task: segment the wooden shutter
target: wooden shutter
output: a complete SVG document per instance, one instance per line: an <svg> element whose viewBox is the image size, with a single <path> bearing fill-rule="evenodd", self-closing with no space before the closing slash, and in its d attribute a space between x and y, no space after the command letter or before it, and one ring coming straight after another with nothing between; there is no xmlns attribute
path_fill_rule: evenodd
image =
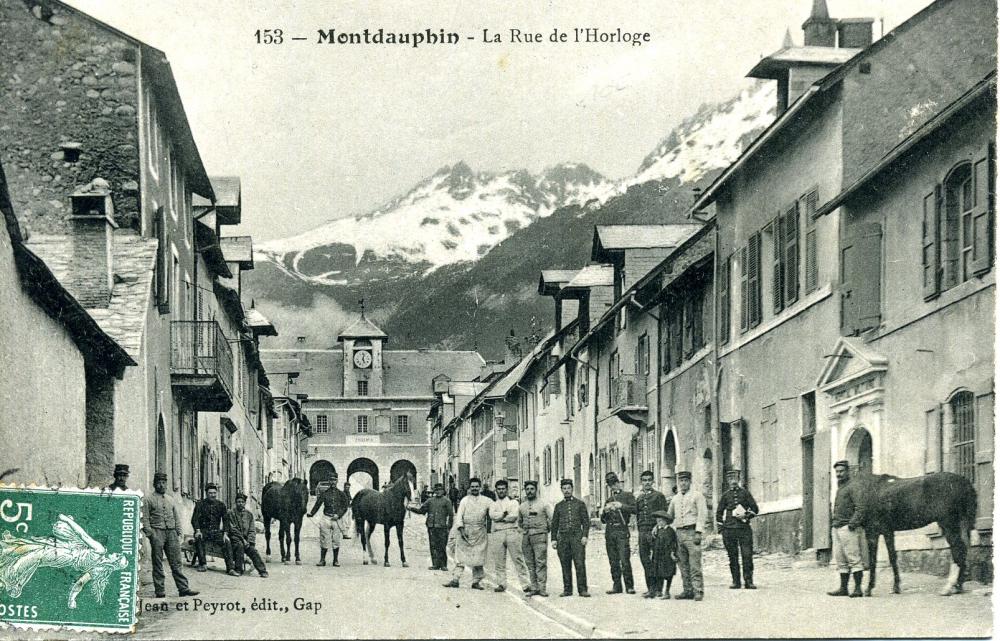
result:
<svg viewBox="0 0 1000 641"><path fill-rule="evenodd" d="M975 200L971 223L972 271L977 276L989 271L992 261L992 240L994 203L995 147L990 143L985 150L985 155L975 162L973 172L974 187L973 191ZM971 239L965 239L968 244Z"/></svg>
<svg viewBox="0 0 1000 641"><path fill-rule="evenodd" d="M942 471L942 417L943 413L940 404L925 412L925 429L926 437L925 460L925 473L929 473Z"/></svg>
<svg viewBox="0 0 1000 641"><path fill-rule="evenodd" d="M816 432L814 439L813 516L813 544L816 549L827 549L831 547L830 532L831 508L831 466L829 462L831 458L831 433L828 429Z"/></svg>
<svg viewBox="0 0 1000 641"><path fill-rule="evenodd" d="M748 271L749 327L756 327L760 323L762 314L761 295L762 290L761 283L761 233L757 232L750 237L748 245Z"/></svg>
<svg viewBox="0 0 1000 641"><path fill-rule="evenodd" d="M942 191L941 185L936 185L933 191L924 196L923 203L923 247L922 251L923 279L923 290L924 300L934 299L940 293L941 279L941 259L940 226Z"/></svg>
<svg viewBox="0 0 1000 641"><path fill-rule="evenodd" d="M661 342L660 349L661 358L660 363L661 373L667 373L670 369L670 316L669 318L670 308L666 303L659 308L661 330L659 338Z"/></svg>
<svg viewBox="0 0 1000 641"><path fill-rule="evenodd" d="M976 527L981 530L992 528L994 485L994 394L990 392L976 397L975 417L976 427L975 459L976 463L977 516Z"/></svg>
<svg viewBox="0 0 1000 641"><path fill-rule="evenodd" d="M166 215L163 207L157 207L154 219L154 233L158 241L155 280L157 305L159 313L164 314L169 312L169 298L170 284L169 280L170 266L170 254L167 240L166 223Z"/></svg>
<svg viewBox="0 0 1000 641"><path fill-rule="evenodd" d="M685 359L690 357L693 353L694 347L694 294L689 288L685 293L685 297L683 305L683 355Z"/></svg>
<svg viewBox="0 0 1000 641"><path fill-rule="evenodd" d="M817 230L814 218L818 201L818 192L814 190L804 196L805 222L805 245L804 249L805 257L805 289L808 294L818 288Z"/></svg>
<svg viewBox="0 0 1000 641"><path fill-rule="evenodd" d="M799 207L797 201L787 210L782 224L784 236L784 267L783 278L785 303L786 307L797 301L799 292Z"/></svg>
<svg viewBox="0 0 1000 641"><path fill-rule="evenodd" d="M783 273L784 257L783 220L781 214L771 222L772 236L773 257L772 264L773 268L772 273L772 293L773 310L776 315L783 310L784 306L783 301L784 277Z"/></svg>
<svg viewBox="0 0 1000 641"><path fill-rule="evenodd" d="M721 344L728 343L730 336L730 298L731 255L721 261L718 286L719 296L719 339Z"/></svg>
<svg viewBox="0 0 1000 641"><path fill-rule="evenodd" d="M671 370L677 367L684 361L683 352L683 346L682 305L676 304L672 313L671 332Z"/></svg>
<svg viewBox="0 0 1000 641"><path fill-rule="evenodd" d="M881 225L877 223L863 223L854 226L848 230L841 249L841 334L848 336L857 335L866 330L878 326L880 321L881 255Z"/></svg>
<svg viewBox="0 0 1000 641"><path fill-rule="evenodd" d="M740 325L741 331L746 331L749 326L749 295L747 247L745 246L739 250L740 270Z"/></svg>

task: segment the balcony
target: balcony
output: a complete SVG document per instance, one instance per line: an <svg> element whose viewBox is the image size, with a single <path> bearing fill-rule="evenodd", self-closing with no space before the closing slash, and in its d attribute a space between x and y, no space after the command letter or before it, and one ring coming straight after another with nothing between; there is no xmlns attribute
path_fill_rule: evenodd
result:
<svg viewBox="0 0 1000 641"><path fill-rule="evenodd" d="M233 406L233 356L230 346L217 321L172 321L171 326L171 380L174 391L187 402L189 408L196 411L225 412Z"/></svg>
<svg viewBox="0 0 1000 641"><path fill-rule="evenodd" d="M620 374L614 381L613 390L614 394L610 414L627 423L638 426L646 426L648 411L646 392L646 376L637 374Z"/></svg>

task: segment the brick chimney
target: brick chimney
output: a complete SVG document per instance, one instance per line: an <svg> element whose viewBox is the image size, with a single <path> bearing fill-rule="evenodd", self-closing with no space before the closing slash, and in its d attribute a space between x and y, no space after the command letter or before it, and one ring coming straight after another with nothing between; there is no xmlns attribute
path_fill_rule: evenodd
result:
<svg viewBox="0 0 1000 641"><path fill-rule="evenodd" d="M109 306L113 284L113 230L118 227L114 220L114 211L110 187L105 180L98 178L77 190L70 196L72 213L68 218L71 229L71 250L68 268L69 277L68 288L84 308L100 308Z"/></svg>

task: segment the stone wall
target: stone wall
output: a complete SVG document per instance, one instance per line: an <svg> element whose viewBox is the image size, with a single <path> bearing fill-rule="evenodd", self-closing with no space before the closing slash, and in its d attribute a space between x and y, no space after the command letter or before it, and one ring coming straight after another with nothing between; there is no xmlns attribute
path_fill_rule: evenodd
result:
<svg viewBox="0 0 1000 641"><path fill-rule="evenodd" d="M66 233L65 217L69 212L69 193L97 177L104 177L111 185L118 224L136 226L139 218L139 156L137 114L138 81L136 74L138 46L76 14L57 7L47 10L19 0L0 0L0 32L4 34L0 55L0 113L5 114L0 127L0 159L4 164L19 219L32 231L46 233Z"/></svg>
<svg viewBox="0 0 1000 641"><path fill-rule="evenodd" d="M111 481L115 462L114 436L114 379L107 375L88 370L86 374L86 478L88 487L102 487Z"/></svg>
<svg viewBox="0 0 1000 641"><path fill-rule="evenodd" d="M928 573L943 577L948 574L952 560L949 548L939 549L903 550L898 551L897 556L898 565L901 572L917 572ZM967 565L968 579L984 583L992 583L993 579L992 549L991 545L973 546L968 555Z"/></svg>

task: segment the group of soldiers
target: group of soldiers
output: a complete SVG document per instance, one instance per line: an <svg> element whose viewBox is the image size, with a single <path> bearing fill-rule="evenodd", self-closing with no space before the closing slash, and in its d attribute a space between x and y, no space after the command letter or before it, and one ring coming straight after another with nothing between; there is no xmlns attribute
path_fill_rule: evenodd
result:
<svg viewBox="0 0 1000 641"><path fill-rule="evenodd" d="M444 587L458 588L466 567L472 568L472 589L481 590L487 562L496 577L496 593L507 590L507 558L513 561L525 595L547 597L547 559L549 543L556 551L562 571L563 597L572 596L574 572L578 596L589 597L585 551L591 526L587 504L575 497L573 480L565 479L559 484L564 498L553 506L539 499L537 481L524 481L522 502L508 496L508 482L501 479L494 484L494 498L487 497L480 478L471 478L468 483L468 494L459 501L457 513L440 482L434 486L434 496L408 509L426 515L431 558L430 570L446 570L449 551L455 559L452 575ZM670 598L671 582L679 567L684 587L676 599L702 600L704 596L701 541L709 517L704 494L691 487L691 473L683 470L677 474L678 485L670 498L653 488L654 474L649 470L641 474L642 489L634 495L623 490L616 474L610 471L605 478L609 493L600 511L612 581L607 594L636 594L631 562L631 523L633 516L638 534L638 553L645 577L645 598ZM729 558L733 589L756 589L753 579L753 533L749 523L759 510L750 492L740 484L740 472L733 470L727 474L728 489L721 495L715 515Z"/></svg>

